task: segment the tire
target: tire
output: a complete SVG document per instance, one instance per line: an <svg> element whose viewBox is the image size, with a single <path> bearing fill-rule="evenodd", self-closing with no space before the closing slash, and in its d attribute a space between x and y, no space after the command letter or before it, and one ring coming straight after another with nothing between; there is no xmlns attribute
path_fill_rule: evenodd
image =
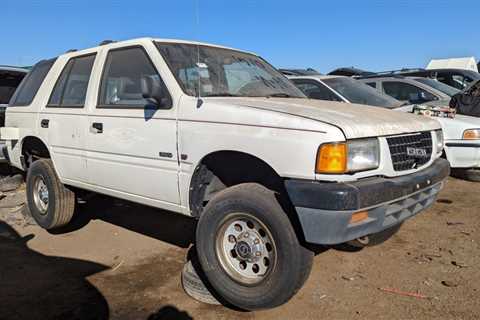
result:
<svg viewBox="0 0 480 320"><path fill-rule="evenodd" d="M26 188L28 209L36 222L43 228L48 230L57 228L65 225L69 223L73 216L75 205L75 194L61 183L54 169L51 159L42 159L33 162L30 167L27 174Z"/></svg>
<svg viewBox="0 0 480 320"><path fill-rule="evenodd" d="M456 178L462 179L474 182L480 182L480 169L452 169L451 171L451 175Z"/></svg>
<svg viewBox="0 0 480 320"><path fill-rule="evenodd" d="M185 263L183 270L181 279L183 288L188 295L194 299L200 302L207 303L205 304L219 305L220 303L210 292L207 287L207 286L202 280L194 266L192 261L190 260Z"/></svg>
<svg viewBox="0 0 480 320"><path fill-rule="evenodd" d="M244 310L257 310L277 307L287 302L302 286L310 274L314 254L300 244L291 222L279 203L274 192L258 184L252 183L245 183L225 189L213 197L207 205L198 222L196 233L197 255L203 271L216 296L224 300L223 302Z"/></svg>

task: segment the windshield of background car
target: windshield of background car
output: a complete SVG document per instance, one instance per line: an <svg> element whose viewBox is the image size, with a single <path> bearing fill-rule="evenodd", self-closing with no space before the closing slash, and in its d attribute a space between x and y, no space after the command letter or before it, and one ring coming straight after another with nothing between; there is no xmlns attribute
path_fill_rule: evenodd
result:
<svg viewBox="0 0 480 320"><path fill-rule="evenodd" d="M289 97L298 97L305 98L304 94L298 89L284 76L263 60L255 55L232 50L201 45L177 43L167 43L157 42L156 44L160 52L185 93L191 96L200 96L204 97L213 96L265 97L274 95Z"/></svg>
<svg viewBox="0 0 480 320"><path fill-rule="evenodd" d="M371 87L359 81L348 78L337 77L339 78L333 78L323 79L322 81L340 94L352 103L391 108L396 108L402 105L400 101L380 93Z"/></svg>
<svg viewBox="0 0 480 320"><path fill-rule="evenodd" d="M435 89L444 93L451 97L452 96L460 92L460 90L458 89L445 84L434 79L428 78L415 78L415 80L422 83L434 88Z"/></svg>

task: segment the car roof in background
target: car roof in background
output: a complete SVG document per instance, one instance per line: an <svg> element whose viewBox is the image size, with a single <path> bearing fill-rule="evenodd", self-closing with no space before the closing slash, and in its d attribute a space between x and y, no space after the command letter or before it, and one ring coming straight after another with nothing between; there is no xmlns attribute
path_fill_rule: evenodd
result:
<svg viewBox="0 0 480 320"><path fill-rule="evenodd" d="M291 69L281 68L277 70L279 71L286 76L296 76L315 75L321 75L321 73L316 70L312 68L300 69Z"/></svg>
<svg viewBox="0 0 480 320"><path fill-rule="evenodd" d="M351 78L349 77L344 76L328 75L323 75L320 74L316 75L299 75L291 76L287 75L287 79L288 78L292 80L297 79L307 79L320 80L338 78Z"/></svg>
<svg viewBox="0 0 480 320"><path fill-rule="evenodd" d="M14 66L0 65L0 71L18 72L19 73L27 73L30 71L31 67L20 67Z"/></svg>
<svg viewBox="0 0 480 320"><path fill-rule="evenodd" d="M334 70L333 70L327 74L329 75L348 76L364 76L374 74L374 72L368 71L353 67L342 67Z"/></svg>

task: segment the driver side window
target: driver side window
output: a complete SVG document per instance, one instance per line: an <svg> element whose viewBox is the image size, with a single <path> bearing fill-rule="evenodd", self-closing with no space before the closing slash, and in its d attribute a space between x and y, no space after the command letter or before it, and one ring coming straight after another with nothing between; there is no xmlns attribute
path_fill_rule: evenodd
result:
<svg viewBox="0 0 480 320"><path fill-rule="evenodd" d="M153 79L158 80L163 84L158 73L143 48L139 47L132 47L130 48L114 49L109 51L104 67L100 88L99 101L99 107L122 108L130 107L137 108L142 108L150 104L147 100L143 98L141 84L142 78L149 77Z"/></svg>
<svg viewBox="0 0 480 320"><path fill-rule="evenodd" d="M401 82L393 81L387 81L383 83L383 89L386 94L398 100L408 102L412 104L416 104L423 103L434 100L438 100L438 98L432 94L420 88L410 84Z"/></svg>

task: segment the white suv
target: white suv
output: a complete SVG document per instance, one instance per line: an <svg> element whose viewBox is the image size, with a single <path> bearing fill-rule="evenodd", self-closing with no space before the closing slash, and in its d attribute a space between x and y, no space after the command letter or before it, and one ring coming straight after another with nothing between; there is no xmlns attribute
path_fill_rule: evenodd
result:
<svg viewBox="0 0 480 320"><path fill-rule="evenodd" d="M277 306L289 300L302 286L310 271L313 255L307 244L336 244L371 235L395 227L432 204L449 172L448 161L439 158L442 152L442 133L436 121L376 108L307 99L293 84L257 55L214 45L148 38L107 44L85 50L67 53L56 58L38 63L17 90L6 112L6 127L1 129L1 137L7 141L8 157L12 165L26 171L28 206L37 223L48 230L69 223L74 212L75 200L74 187L101 193L197 217L196 247L202 268L216 294L227 302L243 309L252 310Z"/></svg>

